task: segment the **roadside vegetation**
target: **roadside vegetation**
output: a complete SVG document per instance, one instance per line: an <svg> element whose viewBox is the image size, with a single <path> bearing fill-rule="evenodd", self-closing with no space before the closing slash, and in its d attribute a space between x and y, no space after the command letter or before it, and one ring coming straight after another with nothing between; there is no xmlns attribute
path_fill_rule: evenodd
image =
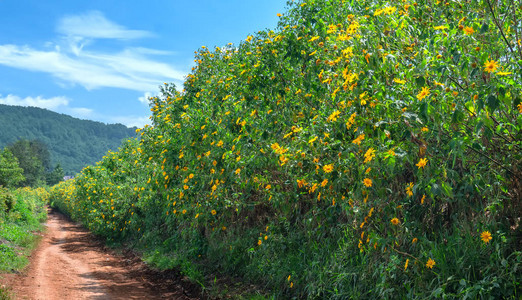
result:
<svg viewBox="0 0 522 300"><path fill-rule="evenodd" d="M152 124L138 130L140 138L128 140L117 152L109 152L100 162L83 170L75 179L53 186L50 197L53 205L112 243L123 243L143 252L145 260L161 268L176 268L209 290L215 279L224 275L245 285L255 283L260 294L282 298L521 298L522 294L522 201L522 7L514 1L371 1L317 0L289 2L287 12L281 15L278 27L248 36L240 45L197 49L196 64L180 92L171 84L162 85L161 96L151 98Z"/></svg>
<svg viewBox="0 0 522 300"><path fill-rule="evenodd" d="M29 263L27 258L37 244L39 237L39 232L43 229L42 224L47 218L46 204L49 194L45 187L35 187L44 183L46 178L51 180L55 183L60 180L55 172L45 173L43 165L46 155L46 148L37 143L33 143L26 141L22 141L11 146L13 147L0 150L0 273L6 273L20 271ZM0 287L0 299L9 299L9 293L4 287ZM34 187L19 187L30 184Z"/></svg>
<svg viewBox="0 0 522 300"><path fill-rule="evenodd" d="M38 233L43 230L42 223L46 220L47 214L45 204L49 193L43 188L37 188L33 189L29 188L9 189L0 186L0 273L7 273L16 271L20 271L29 263L27 258L37 244L40 235ZM2 287L0 287L0 299L8 299L8 292Z"/></svg>

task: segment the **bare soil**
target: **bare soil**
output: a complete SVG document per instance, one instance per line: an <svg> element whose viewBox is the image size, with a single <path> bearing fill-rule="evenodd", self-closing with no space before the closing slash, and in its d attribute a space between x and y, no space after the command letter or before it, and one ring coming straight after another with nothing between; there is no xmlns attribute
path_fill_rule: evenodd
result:
<svg viewBox="0 0 522 300"><path fill-rule="evenodd" d="M49 210L47 228L39 245L30 258L30 265L21 273L0 275L0 284L8 286L15 299L37 299L41 300L66 299L200 299L200 291L175 271L159 271L151 269L135 255L129 251L122 254L118 254L104 246L103 243L81 226L72 222L60 213L54 210Z"/></svg>

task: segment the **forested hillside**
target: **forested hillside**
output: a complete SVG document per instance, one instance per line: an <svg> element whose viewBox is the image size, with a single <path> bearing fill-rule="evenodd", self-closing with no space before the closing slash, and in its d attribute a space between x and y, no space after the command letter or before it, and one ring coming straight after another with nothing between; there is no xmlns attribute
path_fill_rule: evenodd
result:
<svg viewBox="0 0 522 300"><path fill-rule="evenodd" d="M117 150L124 139L135 136L135 128L129 128L120 124L113 124L109 125L99 122L78 119L67 115L57 113L44 109L32 107L25 107L0 105L0 149L21 139L30 140L38 140L47 145L51 154L51 165L61 164L66 175L74 175L87 165L92 164L101 159L108 150Z"/></svg>
<svg viewBox="0 0 522 300"><path fill-rule="evenodd" d="M482 299L521 298L522 269L522 102L522 8L512 1L385 1L303 0L290 2L276 29L257 32L235 47L199 48L195 58L197 64L180 91L165 83L161 96L151 99L153 125L140 129L140 140L133 139L95 165L87 168L74 180L55 185L51 193L52 203L102 237L140 247L149 261L163 268L177 267L199 284L207 284L223 273L233 277L235 282L256 283L261 291L282 299L408 299L459 298Z"/></svg>

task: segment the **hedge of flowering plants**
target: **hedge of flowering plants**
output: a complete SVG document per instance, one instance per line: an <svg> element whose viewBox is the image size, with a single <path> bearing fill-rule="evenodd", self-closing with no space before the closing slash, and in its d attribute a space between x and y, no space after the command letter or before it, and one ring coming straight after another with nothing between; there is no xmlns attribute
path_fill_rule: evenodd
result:
<svg viewBox="0 0 522 300"><path fill-rule="evenodd" d="M52 202L101 236L141 248L150 261L164 267L178 267L195 280L207 285L209 274L224 274L259 284L259 288L278 297L315 298L342 298L521 297L522 270L522 131L522 5L515 1L372 1L316 0L290 2L276 29L250 35L239 45L197 49L194 68L187 77L181 92L169 83L161 87L161 96L150 98L152 125L138 130L140 139L128 141L118 152L110 152L98 165L86 168L76 179L54 187Z"/></svg>

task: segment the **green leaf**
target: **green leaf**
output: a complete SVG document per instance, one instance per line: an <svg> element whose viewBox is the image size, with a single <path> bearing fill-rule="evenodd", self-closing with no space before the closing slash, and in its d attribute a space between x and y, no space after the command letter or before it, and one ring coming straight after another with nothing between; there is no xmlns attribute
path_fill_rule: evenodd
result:
<svg viewBox="0 0 522 300"><path fill-rule="evenodd" d="M444 182L442 182L442 190L445 195L451 198L453 198L453 192L452 188L448 183Z"/></svg>
<svg viewBox="0 0 522 300"><path fill-rule="evenodd" d="M420 76L415 79L417 86L422 87L425 85L425 80L423 76Z"/></svg>
<svg viewBox="0 0 522 300"><path fill-rule="evenodd" d="M491 110L491 112L494 112L498 107L500 103L497 97L490 95L487 100L487 105Z"/></svg>
<svg viewBox="0 0 522 300"><path fill-rule="evenodd" d="M488 31L489 27L490 26L486 23L483 23L481 27L480 32L482 34Z"/></svg>

